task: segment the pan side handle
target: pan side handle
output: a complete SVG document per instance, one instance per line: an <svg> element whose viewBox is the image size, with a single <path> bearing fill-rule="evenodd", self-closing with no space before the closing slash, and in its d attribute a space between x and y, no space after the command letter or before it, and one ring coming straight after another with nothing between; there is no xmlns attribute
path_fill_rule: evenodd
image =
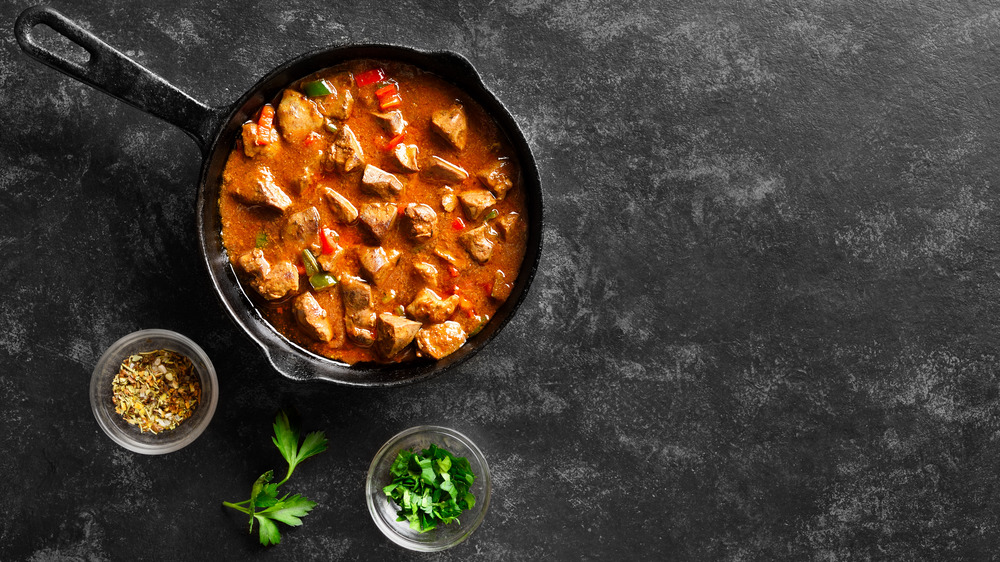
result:
<svg viewBox="0 0 1000 562"><path fill-rule="evenodd" d="M45 6L35 6L22 11L15 23L15 36L23 51L34 58L70 76L145 112L160 118L184 130L196 141L203 154L207 154L215 134L220 127L226 110L208 106L194 99L151 71L99 39L57 11ZM88 61L79 64L48 49L37 41L32 31L39 24L46 25L54 31L87 51L90 56Z"/></svg>

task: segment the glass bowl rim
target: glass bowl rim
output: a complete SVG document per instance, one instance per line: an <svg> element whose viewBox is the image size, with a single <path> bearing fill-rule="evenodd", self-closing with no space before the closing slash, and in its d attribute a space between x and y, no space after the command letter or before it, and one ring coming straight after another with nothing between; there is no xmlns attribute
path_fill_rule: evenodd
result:
<svg viewBox="0 0 1000 562"><path fill-rule="evenodd" d="M208 426L214 416L218 400L218 378L213 364L205 351L194 341L180 333L165 329L154 328L135 331L121 337L109 346L96 361L90 383L90 398L92 411L99 426L117 444L133 452L149 455L160 455L180 450L198 438ZM169 439L172 435L166 432L157 435L165 435L162 443L151 444L138 441L120 430L111 420L111 415L115 412L100 402L100 398L105 392L97 386L106 368L111 361L120 363L123 357L122 353L131 345L150 339L158 339L175 344L178 351L190 356L195 363L195 371L198 375L204 389L200 406L205 412L186 434L179 438ZM198 363L204 364L204 369L199 368Z"/></svg>
<svg viewBox="0 0 1000 562"><path fill-rule="evenodd" d="M479 447L466 435L454 429L438 425L419 425L402 430L387 440L373 457L366 476L365 493L366 501L371 517L381 532L394 543L406 549L424 552L437 552L453 547L465 541L482 523L488 510L491 496L492 482L490 470L486 459ZM374 498L382 494L381 489L374 489L376 478L375 472L380 462L397 448L402 440L417 434L443 435L454 438L469 450L472 462L477 463L481 468L476 477L481 480L484 488L483 497L477 497L474 509L478 509L478 513L474 520L467 524L463 520L461 532L447 540L430 542L419 542L408 539L392 523L386 523L379 513ZM381 495L382 500L391 501Z"/></svg>

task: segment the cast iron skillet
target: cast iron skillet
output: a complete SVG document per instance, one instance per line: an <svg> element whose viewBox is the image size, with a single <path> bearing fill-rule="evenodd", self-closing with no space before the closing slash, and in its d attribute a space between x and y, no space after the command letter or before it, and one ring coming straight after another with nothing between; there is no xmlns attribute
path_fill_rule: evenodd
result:
<svg viewBox="0 0 1000 562"><path fill-rule="evenodd" d="M486 345L512 317L525 296L537 267L542 241L542 206L540 178L528 144L510 113L486 87L468 59L451 52L429 52L403 46L379 44L349 45L321 49L302 55L275 68L231 105L213 108L194 99L57 12L41 5L22 11L15 24L15 35L22 49L36 59L122 101L179 127L192 137L204 153L197 199L197 226L202 255L215 290L231 318L260 346L276 370L292 380L321 380L356 386L390 386L424 380L457 366ZM484 329L453 354L435 363L425 360L395 365L357 364L352 366L319 356L291 342L272 328L241 288L222 245L218 202L223 167L245 120L290 83L314 72L350 59L389 59L408 63L442 77L465 91L491 115L513 146L519 159L529 216L527 251L511 295ZM33 27L42 23L87 51L91 59L81 65L43 47L32 35Z"/></svg>

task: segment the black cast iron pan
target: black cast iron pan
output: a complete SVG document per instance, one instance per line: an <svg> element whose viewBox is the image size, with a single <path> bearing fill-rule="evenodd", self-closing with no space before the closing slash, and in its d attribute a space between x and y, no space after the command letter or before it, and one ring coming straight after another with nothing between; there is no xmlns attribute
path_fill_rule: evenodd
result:
<svg viewBox="0 0 1000 562"><path fill-rule="evenodd" d="M421 381L454 368L486 345L512 317L525 296L537 267L542 241L542 201L539 175L527 142L510 113L486 87L468 59L451 52L429 52L405 46L378 44L337 46L306 53L275 68L231 105L216 108L200 103L56 11L39 5L22 11L15 24L15 35L22 49L36 59L122 101L181 128L191 136L202 150L203 158L196 203L198 234L201 250L213 287L231 318L262 349L275 369L292 380L321 380L356 386L389 386ZM522 186L526 193L529 229L527 251L511 295L487 326L455 353L438 362L422 361L392 365L361 364L352 366L316 355L286 339L267 323L240 286L222 245L218 201L222 171L243 123L264 103L293 81L324 68L352 59L384 59L401 61L434 73L464 90L490 114L514 147L522 170ZM31 33L41 23L88 51L90 60L79 64L42 46Z"/></svg>

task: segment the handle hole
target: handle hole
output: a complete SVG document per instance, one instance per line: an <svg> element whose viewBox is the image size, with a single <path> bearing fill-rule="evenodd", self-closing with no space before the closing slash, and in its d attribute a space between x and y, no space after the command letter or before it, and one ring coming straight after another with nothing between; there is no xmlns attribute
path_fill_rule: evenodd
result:
<svg viewBox="0 0 1000 562"><path fill-rule="evenodd" d="M43 48L71 62L81 65L85 65L89 63L91 59L91 53L64 35L58 32L45 23L39 23L34 26L31 33L35 41Z"/></svg>

